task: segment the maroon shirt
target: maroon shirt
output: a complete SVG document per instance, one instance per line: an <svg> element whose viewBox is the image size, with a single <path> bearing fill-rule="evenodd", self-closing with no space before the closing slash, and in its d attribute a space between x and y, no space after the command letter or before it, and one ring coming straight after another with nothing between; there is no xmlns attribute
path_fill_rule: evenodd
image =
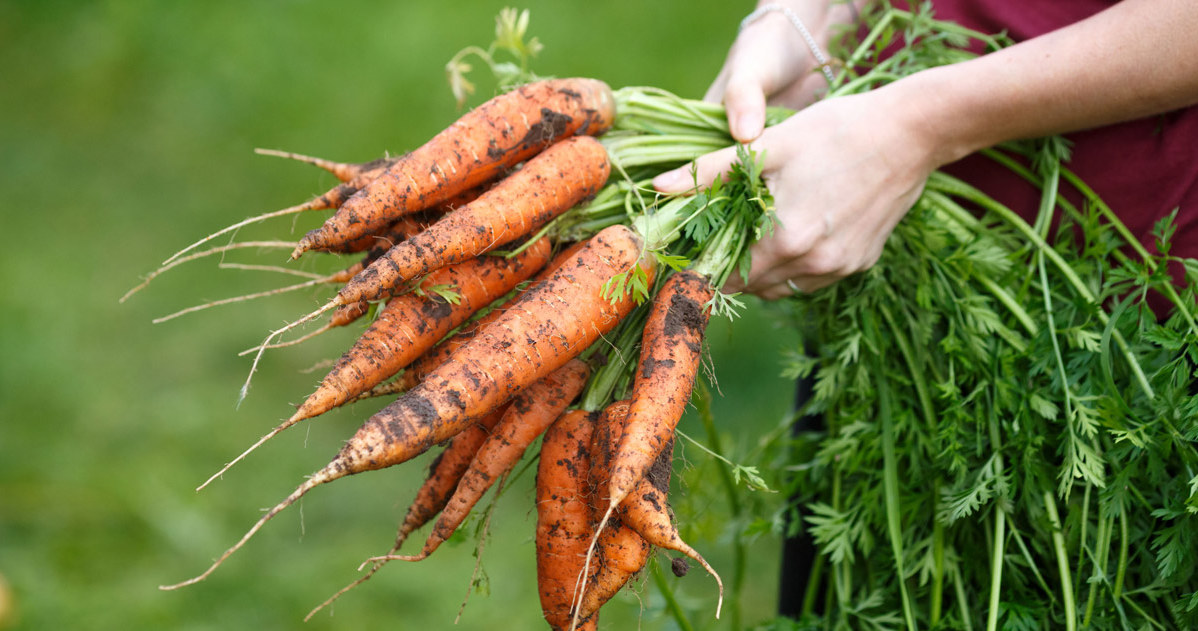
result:
<svg viewBox="0 0 1198 631"><path fill-rule="evenodd" d="M1151 230L1157 221L1177 208L1177 232L1172 240L1171 255L1198 259L1198 105L1177 111L1066 135L1072 143L1072 158L1065 166L1083 179L1110 207L1151 252L1157 252ZM1012 0L933 0L936 18L950 20L985 33L1005 32L1018 42L1081 20L1114 4L1112 0L1053 0L1046 2L1020 2ZM1003 167L978 156L971 156L945 169L975 185L1029 219L1036 215L1040 193ZM1083 202L1080 194L1062 182L1061 192L1075 204ZM1175 272L1180 279L1180 265Z"/></svg>

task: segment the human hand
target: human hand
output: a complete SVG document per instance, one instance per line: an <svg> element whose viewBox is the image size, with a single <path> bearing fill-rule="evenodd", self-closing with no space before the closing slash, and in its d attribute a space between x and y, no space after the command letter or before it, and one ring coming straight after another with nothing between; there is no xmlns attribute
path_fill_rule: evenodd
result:
<svg viewBox="0 0 1198 631"><path fill-rule="evenodd" d="M824 76L816 71L817 61L808 45L783 11L770 11L744 26L730 49L723 66L703 98L709 102L723 102L727 110L731 134L738 141L747 142L757 138L763 131L767 104L799 109L814 101L817 91L827 86ZM799 18L815 39L821 50L826 50L834 24L847 22L853 14L849 4L824 0L789 0L773 4L784 6Z"/></svg>
<svg viewBox="0 0 1198 631"><path fill-rule="evenodd" d="M765 130L750 146L763 155L763 178L774 197L777 222L774 232L754 245L749 279L742 289L768 299L777 299L799 291L810 292L874 265L894 227L916 201L929 174L942 163L919 110L919 100L903 96L890 86L867 93L824 100ZM664 193L682 193L697 185L705 188L737 159L735 146L702 156L694 163L658 176L653 185ZM739 290L739 277L733 276L728 285Z"/></svg>

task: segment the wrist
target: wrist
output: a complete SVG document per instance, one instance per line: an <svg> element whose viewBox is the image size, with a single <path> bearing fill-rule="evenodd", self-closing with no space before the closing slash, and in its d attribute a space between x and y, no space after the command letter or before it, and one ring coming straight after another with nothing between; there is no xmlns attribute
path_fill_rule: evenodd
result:
<svg viewBox="0 0 1198 631"><path fill-rule="evenodd" d="M994 124L985 113L985 103L977 101L976 95L983 93L968 86L968 75L962 75L960 65L938 67L923 71L895 82L880 90L887 94L891 111L901 125L910 131L914 140L925 152L934 170L977 151L1006 140L1003 126Z"/></svg>

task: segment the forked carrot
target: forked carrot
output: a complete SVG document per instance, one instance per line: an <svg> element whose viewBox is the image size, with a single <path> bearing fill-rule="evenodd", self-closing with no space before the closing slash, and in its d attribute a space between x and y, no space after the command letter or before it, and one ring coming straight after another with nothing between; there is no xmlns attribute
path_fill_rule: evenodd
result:
<svg viewBox="0 0 1198 631"><path fill-rule="evenodd" d="M344 354L324 378L314 393L305 400L291 417L273 429L205 482L202 488L269 439L298 422L316 416L341 405L389 378L427 350L476 311L508 292L542 268L549 258L550 246L547 239L542 239L512 259L492 256L485 256L438 270L424 279L419 290L392 298L349 351ZM452 301L435 292L442 288L456 292L456 300Z"/></svg>
<svg viewBox="0 0 1198 631"><path fill-rule="evenodd" d="M426 558L456 531L493 483L513 468L522 457L525 451L566 409L582 389L589 375L589 368L585 362L574 359L532 385L513 399L503 417L475 455L470 466L435 524L420 553L406 556L391 555L369 559L368 562L395 560L418 561Z"/></svg>
<svg viewBox="0 0 1198 631"><path fill-rule="evenodd" d="M723 596L723 583L719 575L702 556L681 538L673 522L667 502L672 465L673 443L671 439L633 492L620 503L619 510L624 524L636 532L652 546L676 551L685 555L701 565L716 580L719 592L715 616L719 619Z"/></svg>
<svg viewBox="0 0 1198 631"><path fill-rule="evenodd" d="M561 141L533 157L519 170L500 181L472 202L449 213L419 234L399 243L347 284L335 299L340 303L377 299L390 287L395 287L438 268L484 253L496 247L530 234L553 218L592 196L604 185L610 173L610 166L604 146L592 137L580 136Z"/></svg>
<svg viewBox="0 0 1198 631"><path fill-rule="evenodd" d="M603 515L600 492L606 488L613 463L611 455L623 432L629 406L629 401L617 401L607 406L597 420L589 449L591 467L589 476L593 489L591 496L591 516L593 524L592 541L584 554L583 571L577 580L573 613L574 626L592 615L624 586L628 580L642 569L648 558L651 548L647 541L623 522L623 513L619 512L612 516ZM592 557L592 545L596 551Z"/></svg>
<svg viewBox="0 0 1198 631"><path fill-rule="evenodd" d="M536 507L537 511L536 548L538 589L543 615L553 631L564 631L570 627L574 591L583 570L583 562L592 534L590 509L589 450L597 412L572 410L561 417L546 431L540 454L536 479Z"/></svg>
<svg viewBox="0 0 1198 631"><path fill-rule="evenodd" d="M638 265L651 280L654 270L651 257L643 257L641 238L626 226L618 225L603 229L543 283L523 295L496 320L421 383L366 421L327 465L315 473L267 513L205 571L189 580L162 587L170 590L203 580L262 528L264 524L315 487L345 476L400 464L460 432L472 421L499 406L518 392L568 362L618 323L636 304L632 295L608 296L603 288L618 275L633 272Z"/></svg>
<svg viewBox="0 0 1198 631"><path fill-rule="evenodd" d="M419 148L405 155L362 191L356 194L319 228L308 233L293 252L294 258L309 250L325 247L329 243L349 241L373 232L400 216L434 206L465 190L500 177L503 172L528 159L556 141L575 134L599 135L609 128L614 117L614 99L609 87L599 80L576 78L547 80L528 84L495 97L466 114Z"/></svg>
<svg viewBox="0 0 1198 631"><path fill-rule="evenodd" d="M701 356L703 335L709 315L707 304L713 292L710 282L700 274L685 270L668 278L655 297L642 334L642 345L622 435L611 462L610 479L606 484L606 510L596 529L596 537L588 554L588 567L596 545L603 547L601 539L610 520L623 499L635 489L671 437L688 401Z"/></svg>

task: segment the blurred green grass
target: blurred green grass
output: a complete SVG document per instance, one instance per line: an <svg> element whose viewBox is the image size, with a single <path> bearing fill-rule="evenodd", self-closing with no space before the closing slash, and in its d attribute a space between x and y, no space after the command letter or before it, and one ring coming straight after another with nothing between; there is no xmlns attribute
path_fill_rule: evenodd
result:
<svg viewBox="0 0 1198 631"><path fill-rule="evenodd" d="M13 591L15 611L0 629L294 629L308 610L353 577L359 560L385 550L427 461L345 480L316 491L279 517L207 581L177 592L159 592L157 585L193 576L238 537L258 515L325 462L372 407L363 403L282 435L199 495L191 489L276 422L319 380L308 368L343 351L355 332L339 331L302 347L268 354L244 404L234 405L249 362L236 353L313 306L324 294L296 294L205 312L156 326L150 319L205 300L266 289L292 280L262 273L217 270L212 263L180 267L122 305L116 299L175 249L245 216L295 203L332 185L331 177L306 166L254 155L253 147L282 148L351 162L404 151L426 139L457 116L441 68L460 47L488 43L501 2L244 2L11 1L0 4L0 169L6 286L0 307L0 569ZM538 1L515 5L532 9L531 30L546 46L535 67L543 74L596 76L615 86L647 84L701 97L750 3L624 0L600 3ZM778 377L778 350L793 339L755 308L734 324L715 323L710 336L720 392L714 408L732 458L745 454L787 412L790 385ZM425 562L389 568L302 628L449 628L470 583L473 537ZM530 474L524 475L500 499L483 559L488 594L474 593L456 629L543 628L535 593ZM732 531L710 458L683 445L677 505L685 536L719 568L729 568ZM744 605L746 623L768 619L774 608L778 542L763 536L752 545ZM674 629L649 580L605 608L601 628ZM714 584L697 572L676 584L697 628L729 628L728 621L712 621ZM319 217L242 231L240 238L307 230ZM703 430L688 416L682 427L698 439ZM254 262L282 262L284 254L265 253ZM763 511L777 498L762 496Z"/></svg>

